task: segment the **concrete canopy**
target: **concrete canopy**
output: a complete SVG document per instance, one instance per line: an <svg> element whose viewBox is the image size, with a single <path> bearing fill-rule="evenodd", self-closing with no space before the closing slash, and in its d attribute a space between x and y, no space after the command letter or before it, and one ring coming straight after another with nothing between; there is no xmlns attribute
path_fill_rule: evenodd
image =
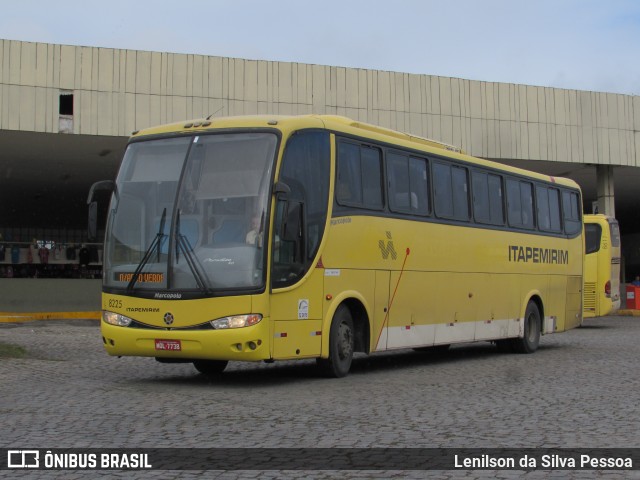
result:
<svg viewBox="0 0 640 480"><path fill-rule="evenodd" d="M586 212L596 198L596 166L611 169L615 191L615 208L623 233L640 232L636 187L640 172L640 96L583 91L341 67L208 56L36 43L0 39L0 226L7 228L54 227L82 228L85 223L86 195L92 182L114 177L127 137L132 131L154 125L208 116L213 113L222 116L250 114L335 114L452 144L477 157L486 158L553 175L574 178L583 188Z"/></svg>
<svg viewBox="0 0 640 480"><path fill-rule="evenodd" d="M59 228L80 229L86 228L87 216L86 198L91 184L98 180L114 179L123 153L127 138L121 137L57 134L0 130L0 180L2 184L0 191L0 216L2 224L15 227Z"/></svg>

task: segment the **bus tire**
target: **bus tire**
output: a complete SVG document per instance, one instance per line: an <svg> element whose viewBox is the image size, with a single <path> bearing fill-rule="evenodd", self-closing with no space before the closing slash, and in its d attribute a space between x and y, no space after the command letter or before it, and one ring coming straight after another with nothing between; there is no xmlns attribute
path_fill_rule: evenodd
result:
<svg viewBox="0 0 640 480"><path fill-rule="evenodd" d="M210 376L220 375L225 369L229 361L215 360L194 360L193 363L194 367L202 374Z"/></svg>
<svg viewBox="0 0 640 480"><path fill-rule="evenodd" d="M536 351L539 345L541 330L541 320L538 307L535 302L530 301L527 306L524 319L524 337L514 338L512 344L514 353L532 353Z"/></svg>
<svg viewBox="0 0 640 480"><path fill-rule="evenodd" d="M355 343L353 320L349 308L342 304L336 311L332 320L329 338L329 358L325 359L321 358L317 358L317 363L323 375L328 377L339 378L346 376L349 372L352 361Z"/></svg>

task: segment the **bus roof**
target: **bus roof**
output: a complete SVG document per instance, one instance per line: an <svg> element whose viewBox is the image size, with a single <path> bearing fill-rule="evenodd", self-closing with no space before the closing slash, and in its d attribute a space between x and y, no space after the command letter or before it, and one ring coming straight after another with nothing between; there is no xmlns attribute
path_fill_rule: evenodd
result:
<svg viewBox="0 0 640 480"><path fill-rule="evenodd" d="M383 143L396 145L433 154L459 159L467 162L508 172L579 189L578 184L569 178L555 177L468 155L458 147L442 142L411 134L405 133L336 115L317 115L313 114L296 116L274 115L260 115L206 118L177 122L148 128L132 133L132 139L148 136L182 133L205 132L233 128L276 128L286 133L301 129L316 128L322 128L378 141Z"/></svg>

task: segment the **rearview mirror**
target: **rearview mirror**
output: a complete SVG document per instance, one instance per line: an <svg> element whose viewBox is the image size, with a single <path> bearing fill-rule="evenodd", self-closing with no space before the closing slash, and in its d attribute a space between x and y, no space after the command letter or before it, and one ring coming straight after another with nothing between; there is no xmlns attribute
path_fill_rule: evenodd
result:
<svg viewBox="0 0 640 480"><path fill-rule="evenodd" d="M105 180L99 181L94 183L91 187L88 196L87 200L87 204L90 205L94 200L94 196L96 191L101 190L115 191L115 182L111 180Z"/></svg>
<svg viewBox="0 0 640 480"><path fill-rule="evenodd" d="M88 212L88 227L87 236L90 241L96 240L97 236L98 210L98 202L94 200L95 192L100 190L104 190L116 192L115 186L115 182L111 180L102 180L94 183L91 187L87 198Z"/></svg>
<svg viewBox="0 0 640 480"><path fill-rule="evenodd" d="M88 215L88 240L92 241L96 240L97 236L97 229L98 207L98 201L93 201L89 204Z"/></svg>

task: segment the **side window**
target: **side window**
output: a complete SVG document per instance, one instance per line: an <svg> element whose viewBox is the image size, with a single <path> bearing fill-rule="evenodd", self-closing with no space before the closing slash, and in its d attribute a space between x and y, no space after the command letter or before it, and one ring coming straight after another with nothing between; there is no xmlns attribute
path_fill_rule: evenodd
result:
<svg viewBox="0 0 640 480"><path fill-rule="evenodd" d="M560 232L561 230L560 216L559 193L558 189L541 186L536 186L537 215L539 228L544 231L551 232Z"/></svg>
<svg viewBox="0 0 640 480"><path fill-rule="evenodd" d="M338 148L338 170L336 186L336 195L338 203L345 205L362 205L362 180L360 171L361 167L360 160L360 146L353 144L340 142Z"/></svg>
<svg viewBox="0 0 640 480"><path fill-rule="evenodd" d="M434 200L435 212L438 217L450 218L453 217L453 206L451 180L451 171L450 166L438 163L433 163L433 170L434 192Z"/></svg>
<svg viewBox="0 0 640 480"><path fill-rule="evenodd" d="M454 215L456 219L469 221L469 200L468 196L469 194L467 170L461 167L452 166L453 203L454 205Z"/></svg>
<svg viewBox="0 0 640 480"><path fill-rule="evenodd" d="M338 147L338 161L336 189L336 201L341 205L372 209L383 209L381 162L381 152L378 148L362 146L347 142L339 142Z"/></svg>
<svg viewBox="0 0 640 480"><path fill-rule="evenodd" d="M433 163L433 169L435 202L435 212L438 217L469 221L468 181L466 168L450 165L438 163Z"/></svg>
<svg viewBox="0 0 640 480"><path fill-rule="evenodd" d="M409 165L411 194L411 204L412 212L422 215L428 215L430 211L430 202L428 170L427 160L420 158L410 157Z"/></svg>
<svg viewBox="0 0 640 480"><path fill-rule="evenodd" d="M500 176L477 171L472 171L473 198L473 207L474 217L477 222L482 223L496 225L504 225L504 214L502 188L502 182Z"/></svg>
<svg viewBox="0 0 640 480"><path fill-rule="evenodd" d="M530 229L534 229L533 210L533 187L530 182L520 181L513 179L507 179L507 193L508 215L509 225L514 227Z"/></svg>
<svg viewBox="0 0 640 480"><path fill-rule="evenodd" d="M549 189L549 202L550 214L551 230L555 232L561 232L562 230L561 218L560 199L560 194L559 190L551 188L553 189Z"/></svg>
<svg viewBox="0 0 640 480"><path fill-rule="evenodd" d="M276 208L276 217L274 237L273 287L281 287L293 284L306 273L318 250L324 230L327 214L330 173L330 156L329 133L320 131L303 131L293 135L287 143L278 179L291 189L285 201L278 200Z"/></svg>
<svg viewBox="0 0 640 480"><path fill-rule="evenodd" d="M365 147L361 147L361 160L363 196L363 208L379 209L383 208L382 184L381 161L381 152L379 148Z"/></svg>
<svg viewBox="0 0 640 480"><path fill-rule="evenodd" d="M505 223L504 208L504 200L502 179L499 175L488 174L489 198L490 211L491 219L491 223L497 225L502 225Z"/></svg>
<svg viewBox="0 0 640 480"><path fill-rule="evenodd" d="M403 213L409 213L421 215L425 215L429 214L427 160L391 152L387 154L387 173L389 181L389 206L392 211Z"/></svg>
<svg viewBox="0 0 640 480"><path fill-rule="evenodd" d="M601 238L602 232L600 225L596 224L589 223L585 225L585 254L597 253L600 249Z"/></svg>
<svg viewBox="0 0 640 480"><path fill-rule="evenodd" d="M562 193L562 207L565 230L565 233L569 235L574 235L581 231L582 226L578 194L574 192L564 191Z"/></svg>

